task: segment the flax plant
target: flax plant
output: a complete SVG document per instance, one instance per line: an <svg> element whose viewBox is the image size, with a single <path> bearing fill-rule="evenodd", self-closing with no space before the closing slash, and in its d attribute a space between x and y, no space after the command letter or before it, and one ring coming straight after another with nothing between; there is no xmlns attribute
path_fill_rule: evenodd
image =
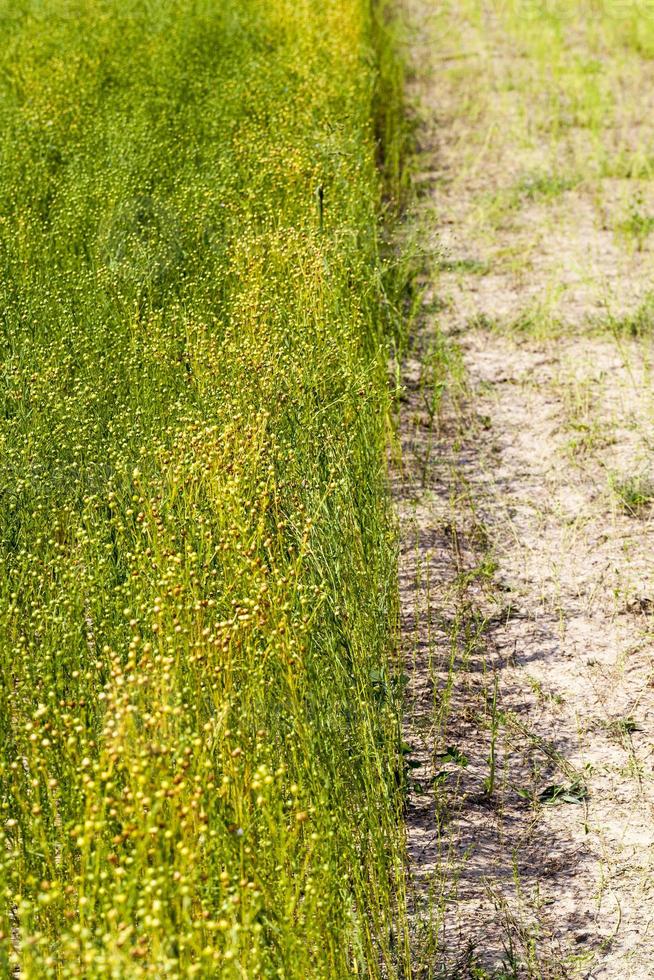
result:
<svg viewBox="0 0 654 980"><path fill-rule="evenodd" d="M2 0L0 208L0 892L0 975L26 978L335 977L396 975L403 918L397 707L392 680L392 628L396 615L394 538L383 466L388 413L385 360L395 303L393 276L380 254L380 133L397 183L399 77L383 22L364 0Z"/></svg>

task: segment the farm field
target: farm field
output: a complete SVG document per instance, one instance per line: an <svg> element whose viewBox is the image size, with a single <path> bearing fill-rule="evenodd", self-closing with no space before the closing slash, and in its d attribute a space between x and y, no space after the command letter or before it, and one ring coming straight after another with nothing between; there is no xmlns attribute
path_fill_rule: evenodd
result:
<svg viewBox="0 0 654 980"><path fill-rule="evenodd" d="M642 980L654 976L654 561L654 387L654 7L639 0L219 0L0 0L0 292L0 980L373 977L383 980Z"/></svg>
<svg viewBox="0 0 654 980"><path fill-rule="evenodd" d="M400 328L397 303L401 269L383 259L380 220L398 188L400 76L385 28L364 0L27 0L1 2L0 280L2 321L0 348L0 976L21 978L306 977L392 976L404 955L400 710L391 670L397 606L395 532L384 467L390 415L386 351Z"/></svg>
<svg viewBox="0 0 654 980"><path fill-rule="evenodd" d="M652 379L654 322L654 11L649 3L405 0L410 87L420 145L415 177L417 197L407 234L423 257L423 307L400 375L402 464L394 468L394 493L401 524L400 594L408 686L403 730L415 767L407 818L414 975L422 977L643 979L654 976L653 563Z"/></svg>

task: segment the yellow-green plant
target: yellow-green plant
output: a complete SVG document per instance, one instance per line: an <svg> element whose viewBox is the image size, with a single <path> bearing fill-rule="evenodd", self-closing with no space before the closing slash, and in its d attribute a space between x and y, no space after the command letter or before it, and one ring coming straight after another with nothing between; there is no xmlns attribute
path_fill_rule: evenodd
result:
<svg viewBox="0 0 654 980"><path fill-rule="evenodd" d="M0 208L0 454L0 974L24 978L331 977L394 975L402 919L401 848L398 815L398 722L390 655L395 608L394 543L384 474L386 342L395 299L379 245L381 135L392 181L398 182L398 77L384 26L364 0L2 0Z"/></svg>

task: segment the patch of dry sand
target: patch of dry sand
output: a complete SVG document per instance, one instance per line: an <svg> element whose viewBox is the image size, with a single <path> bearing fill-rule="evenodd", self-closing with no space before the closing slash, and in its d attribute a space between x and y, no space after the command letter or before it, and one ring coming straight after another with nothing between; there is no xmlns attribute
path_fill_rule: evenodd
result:
<svg viewBox="0 0 654 980"><path fill-rule="evenodd" d="M415 220L448 263L429 290L447 301L437 318L425 316L404 371L405 398L401 414L402 467L392 475L402 543L400 574L403 637L409 676L405 731L415 765L407 818L417 976L471 977L513 964L506 976L579 977L616 980L654 977L654 518L650 506L629 512L619 488L636 474L648 480L652 461L653 343L580 330L591 316L632 311L649 291L652 254L625 250L581 190L568 191L551 205L526 206L487 243L468 238L479 192L478 182L442 179L457 168L457 149L465 146L466 116L456 112L458 79L441 86L434 47L417 45L415 87L423 115L425 188ZM426 409L421 375L425 352L439 329L461 350L466 383L446 396L435 420ZM515 320L541 302L546 292L552 315L566 326L550 338L473 326ZM565 786L572 801L555 806L536 802L551 786ZM425 0L406 0L414 25L426 22L431 7ZM517 272L501 257L522 252L529 257ZM466 270L470 259L489 265L488 275ZM448 746L466 755L467 765L458 765ZM488 167L483 193L500 172ZM618 201L622 188L604 198Z"/></svg>

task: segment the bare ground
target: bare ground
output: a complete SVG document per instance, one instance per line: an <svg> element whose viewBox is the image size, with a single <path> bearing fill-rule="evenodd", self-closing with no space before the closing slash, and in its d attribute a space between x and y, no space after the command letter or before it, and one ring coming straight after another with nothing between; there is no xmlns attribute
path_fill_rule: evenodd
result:
<svg viewBox="0 0 654 980"><path fill-rule="evenodd" d="M411 747L412 783L407 820L413 888L413 921L416 976L433 977L645 978L654 976L654 608L652 424L654 417L651 337L630 338L608 325L636 310L648 293L652 253L647 242L631 252L605 222L618 190L602 178L593 188L565 191L549 204L524 202L507 222L478 221L480 203L506 182L506 159L521 173L510 131L483 170L469 164L469 147L483 142L473 107L480 70L442 72L442 34L434 34L429 0L406 0L413 29L414 93L422 114L422 196L413 219L419 234L437 256L436 271L425 279L425 311L403 370L401 421L402 465L393 476L402 539L400 578L404 645L409 669L405 740ZM490 76L506 70L507 53L486 22L483 62ZM457 21L457 51L474 51L479 39ZM445 394L435 397L445 362L449 367ZM549 153L531 141L530 160Z"/></svg>

